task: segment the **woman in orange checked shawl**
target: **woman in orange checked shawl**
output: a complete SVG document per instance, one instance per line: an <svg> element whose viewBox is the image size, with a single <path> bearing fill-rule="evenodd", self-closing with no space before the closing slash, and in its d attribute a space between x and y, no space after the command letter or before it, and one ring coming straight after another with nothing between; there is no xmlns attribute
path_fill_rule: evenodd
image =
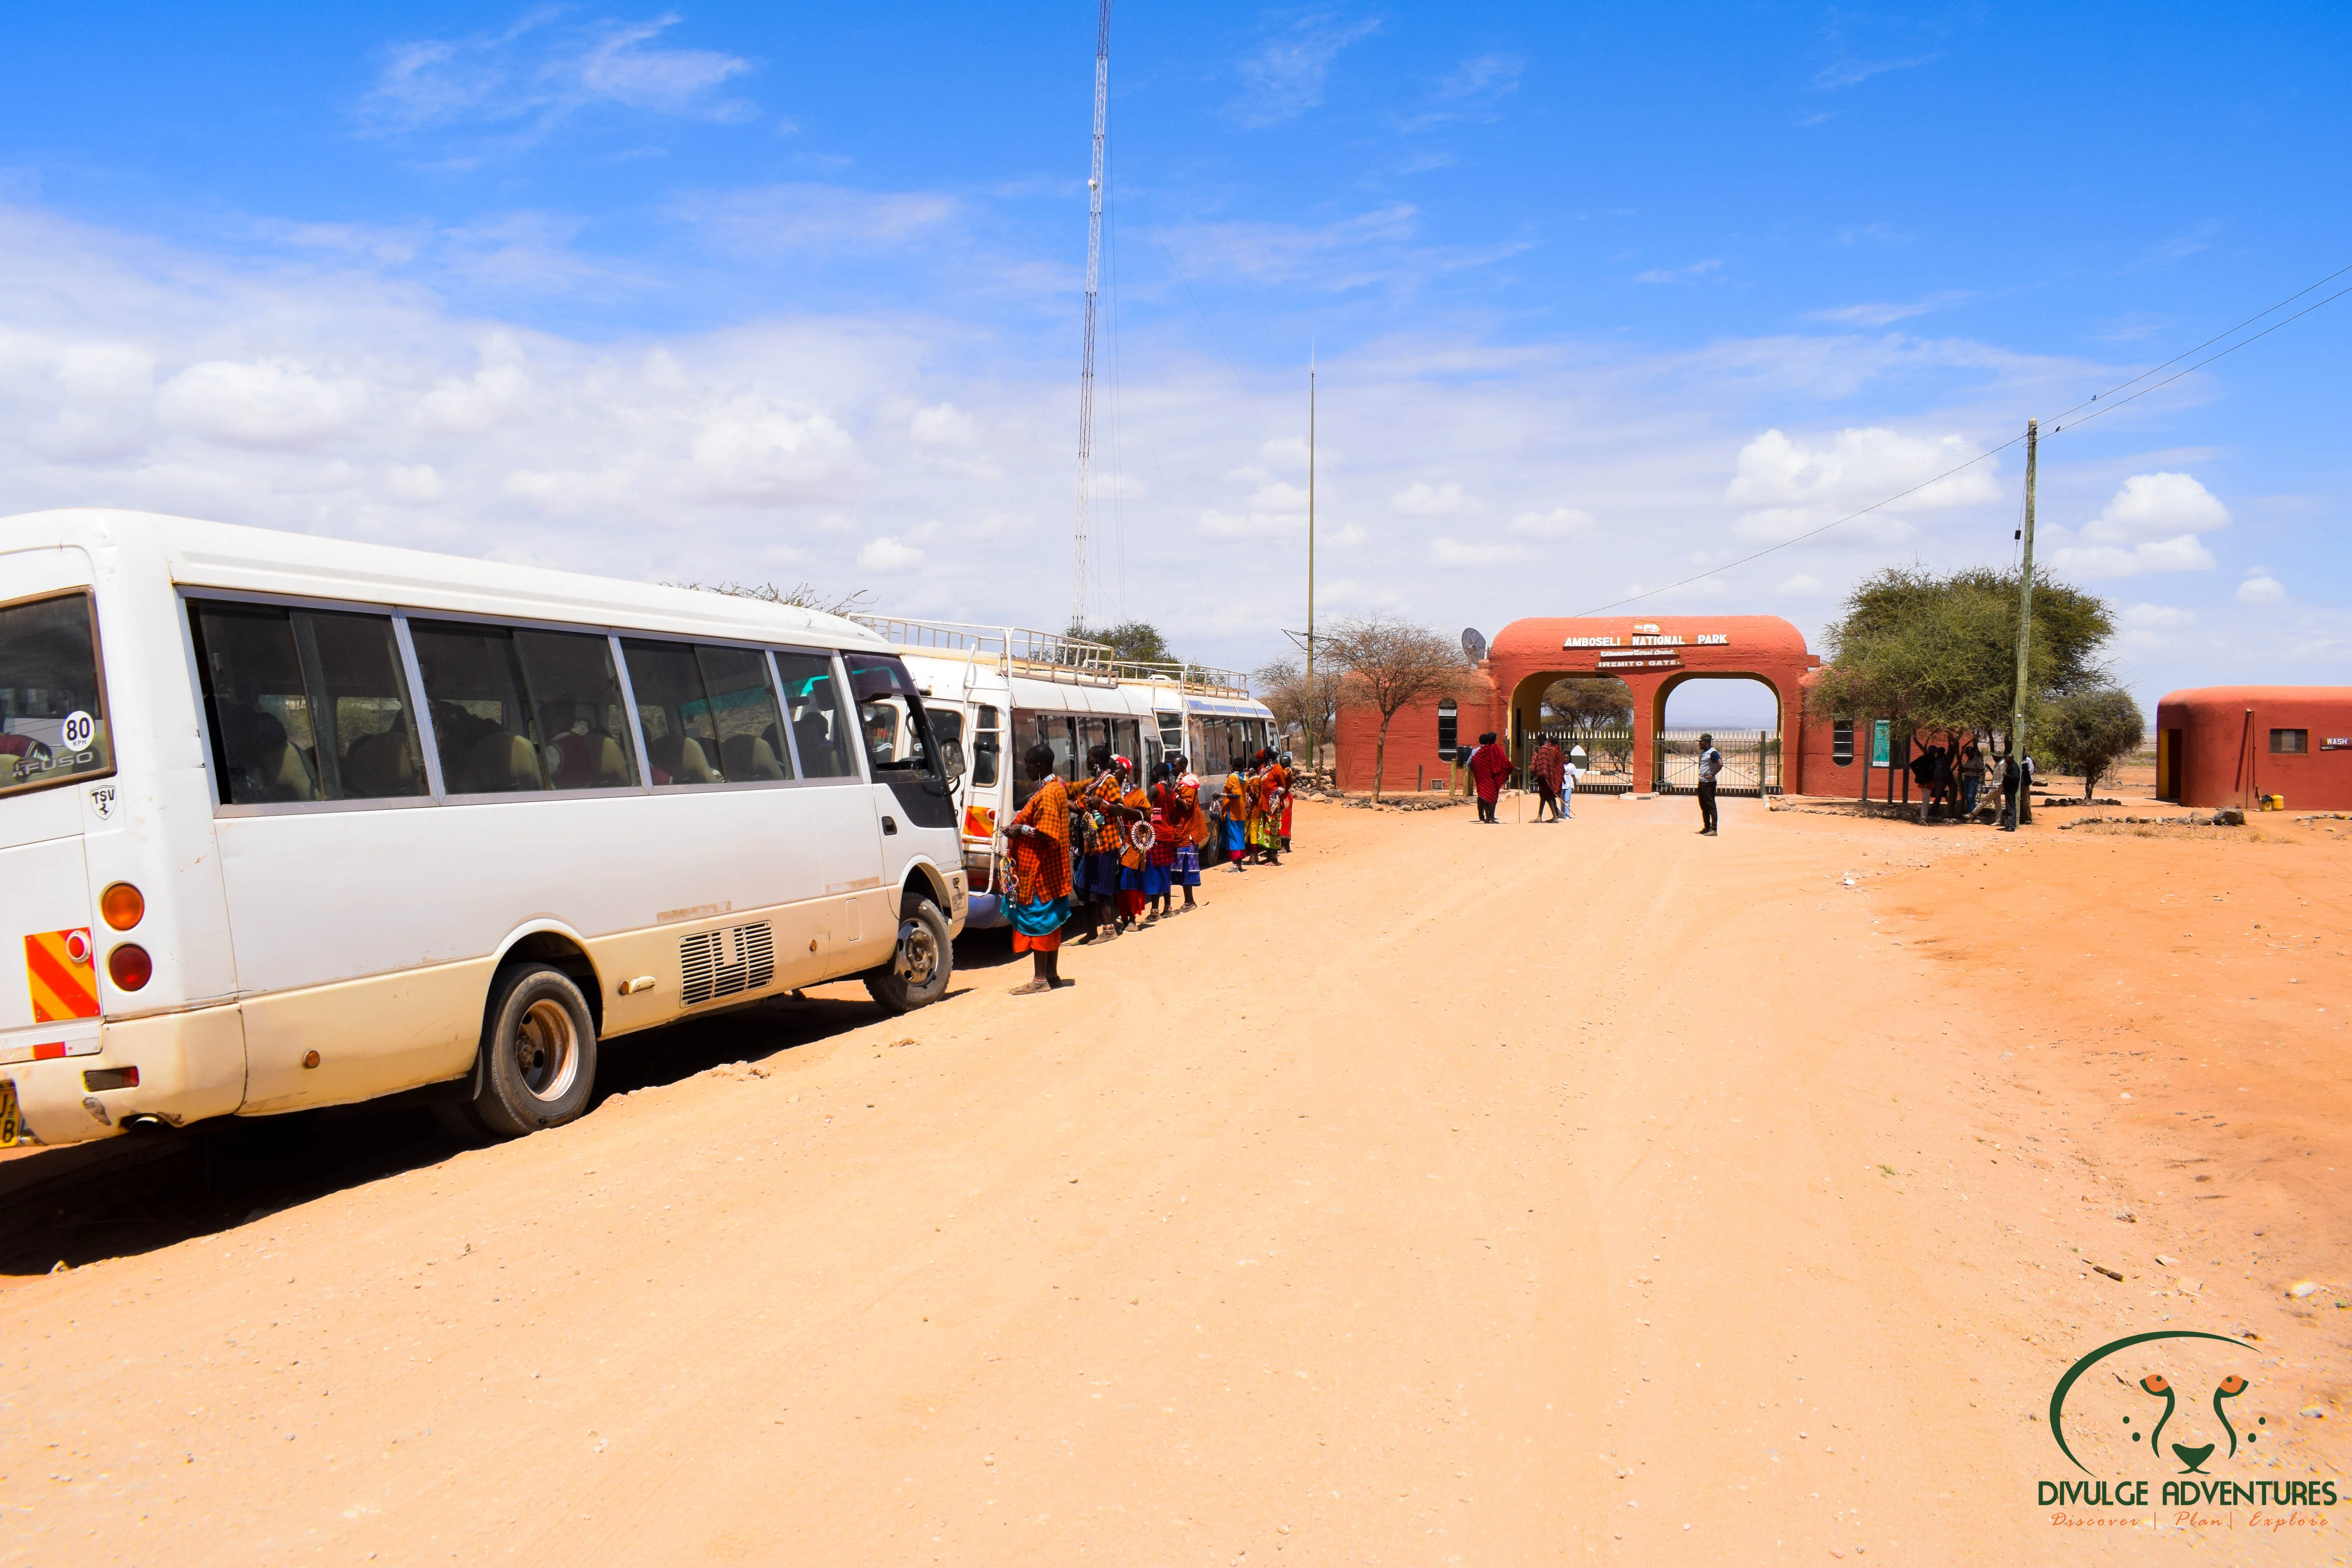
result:
<svg viewBox="0 0 2352 1568"><path fill-rule="evenodd" d="M1071 816L1067 790L1054 770L1055 757L1049 747L1036 744L1024 755L1024 767L1032 781L1042 781L1006 830L1012 852L1014 889L1009 913L1013 929L1013 951L1033 952L1034 978L1012 994L1033 994L1066 984L1057 973L1060 932L1070 915L1072 885L1070 857Z"/></svg>
<svg viewBox="0 0 2352 1568"><path fill-rule="evenodd" d="M1221 800L1223 824L1220 849L1235 871L1241 870L1247 852L1247 825L1252 807L1250 792L1244 781L1241 763L1237 760L1226 775Z"/></svg>

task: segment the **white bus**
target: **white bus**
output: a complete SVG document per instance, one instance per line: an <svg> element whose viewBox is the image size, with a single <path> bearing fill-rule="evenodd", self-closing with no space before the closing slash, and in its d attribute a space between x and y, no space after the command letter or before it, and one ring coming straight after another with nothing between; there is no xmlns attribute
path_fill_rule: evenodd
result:
<svg viewBox="0 0 2352 1568"><path fill-rule="evenodd" d="M916 1007L944 994L968 900L953 805L960 749L933 742L915 682L888 644L849 620L735 597L120 510L62 510L0 520L0 1142L61 1143L229 1115L262 1116L425 1089L447 1114L503 1136L567 1121L590 1103L600 1040L828 980L859 975L885 1008Z"/></svg>
<svg viewBox="0 0 2352 1568"><path fill-rule="evenodd" d="M1048 632L865 615L856 618L900 649L942 740L961 740L971 763L957 795L962 826L962 864L971 881L971 928L1002 926L1009 920L1000 900L999 862L1004 851L996 831L1026 801L1031 786L1021 775L1020 756L1034 744L1047 744L1063 776L1075 784L1086 775L1086 754L1098 742L1137 762L1143 783L1161 760L1183 754L1210 795L1221 787L1224 773L1274 741L1273 716L1235 673L1191 664L1143 664L1119 660L1108 646Z"/></svg>

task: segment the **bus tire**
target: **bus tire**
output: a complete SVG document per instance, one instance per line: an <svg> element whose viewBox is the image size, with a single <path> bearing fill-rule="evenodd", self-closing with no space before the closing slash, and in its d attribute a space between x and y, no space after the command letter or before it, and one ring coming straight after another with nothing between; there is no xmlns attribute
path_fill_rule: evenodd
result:
<svg viewBox="0 0 2352 1568"><path fill-rule="evenodd" d="M498 1138L518 1137L572 1121L585 1111L593 1093L598 1057L596 1033L586 1000L572 977L549 964L531 963L501 970L489 1006L476 1073L476 1092L467 1108L484 1131Z"/></svg>
<svg viewBox="0 0 2352 1568"><path fill-rule="evenodd" d="M890 1013L903 1014L934 1002L946 994L952 973L952 943L946 918L929 898L910 895L906 901L890 963L863 976L872 999Z"/></svg>

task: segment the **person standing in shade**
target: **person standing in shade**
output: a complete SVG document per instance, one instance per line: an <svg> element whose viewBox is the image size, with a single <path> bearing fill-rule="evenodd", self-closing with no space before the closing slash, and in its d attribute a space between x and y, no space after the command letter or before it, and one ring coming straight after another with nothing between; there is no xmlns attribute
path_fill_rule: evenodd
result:
<svg viewBox="0 0 2352 1568"><path fill-rule="evenodd" d="M1062 928L1071 914L1070 812L1067 790L1055 772L1055 756L1050 748L1042 744L1031 747L1023 758L1026 775L1036 786L1006 830L1010 845L1013 888L1010 911L1013 952L1033 953L1033 979L1011 993L1017 995L1038 994L1072 983L1060 978L1057 968Z"/></svg>
<svg viewBox="0 0 2352 1568"><path fill-rule="evenodd" d="M2020 786L2025 775L2013 753L2004 761L2000 775L2000 785L2002 801L2000 826L2002 831L2015 831L2017 826L2017 812Z"/></svg>
<svg viewBox="0 0 2352 1568"><path fill-rule="evenodd" d="M1723 759L1711 733L1703 733L1700 738L1702 748L1698 760L1697 792L1703 825L1699 831L1702 836L1717 836L1718 822L1717 799L1717 781L1723 767Z"/></svg>
<svg viewBox="0 0 2352 1568"><path fill-rule="evenodd" d="M1547 820L1544 813L1549 807L1553 822L1563 818L1560 792L1566 759L1556 742L1547 736L1537 749L1531 761L1529 772L1539 795L1538 823Z"/></svg>
<svg viewBox="0 0 2352 1568"><path fill-rule="evenodd" d="M1958 772L1958 778L1961 795L1961 814L1964 820L1973 818L1987 773L1986 763L1977 744L1971 740L1964 749Z"/></svg>
<svg viewBox="0 0 2352 1568"><path fill-rule="evenodd" d="M1508 756L1496 742L1496 732L1483 732L1468 765L1478 803L1479 822L1491 825L1497 823L1496 807L1503 781L1512 770Z"/></svg>

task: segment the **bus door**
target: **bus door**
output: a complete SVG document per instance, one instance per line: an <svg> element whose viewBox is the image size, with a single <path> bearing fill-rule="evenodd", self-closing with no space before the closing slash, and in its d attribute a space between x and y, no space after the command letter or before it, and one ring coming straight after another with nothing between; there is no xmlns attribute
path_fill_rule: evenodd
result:
<svg viewBox="0 0 2352 1568"><path fill-rule="evenodd" d="M881 843L884 883L894 889L904 882L907 866L919 856L927 856L945 875L961 868L962 853L951 773L961 773L962 749L960 738L952 753L934 730L912 677L897 655L852 649L844 654L859 729L875 784L875 804L882 820Z"/></svg>
<svg viewBox="0 0 2352 1568"><path fill-rule="evenodd" d="M121 819L113 794L114 760L86 560L79 551L48 550L0 554L0 1062L94 1053L99 1049L102 928L94 928L83 837L86 814L100 822ZM16 1142L20 1126L14 1083L0 1083L0 1144Z"/></svg>
<svg viewBox="0 0 2352 1568"><path fill-rule="evenodd" d="M846 782L804 792L805 801L795 803L808 823L831 914L830 951L849 957L866 956L878 963L887 954L887 940L896 928L895 893L885 898L885 870L872 790ZM776 649L774 657L787 706L799 777L812 781L859 779L855 709L842 690L833 658L824 653Z"/></svg>

